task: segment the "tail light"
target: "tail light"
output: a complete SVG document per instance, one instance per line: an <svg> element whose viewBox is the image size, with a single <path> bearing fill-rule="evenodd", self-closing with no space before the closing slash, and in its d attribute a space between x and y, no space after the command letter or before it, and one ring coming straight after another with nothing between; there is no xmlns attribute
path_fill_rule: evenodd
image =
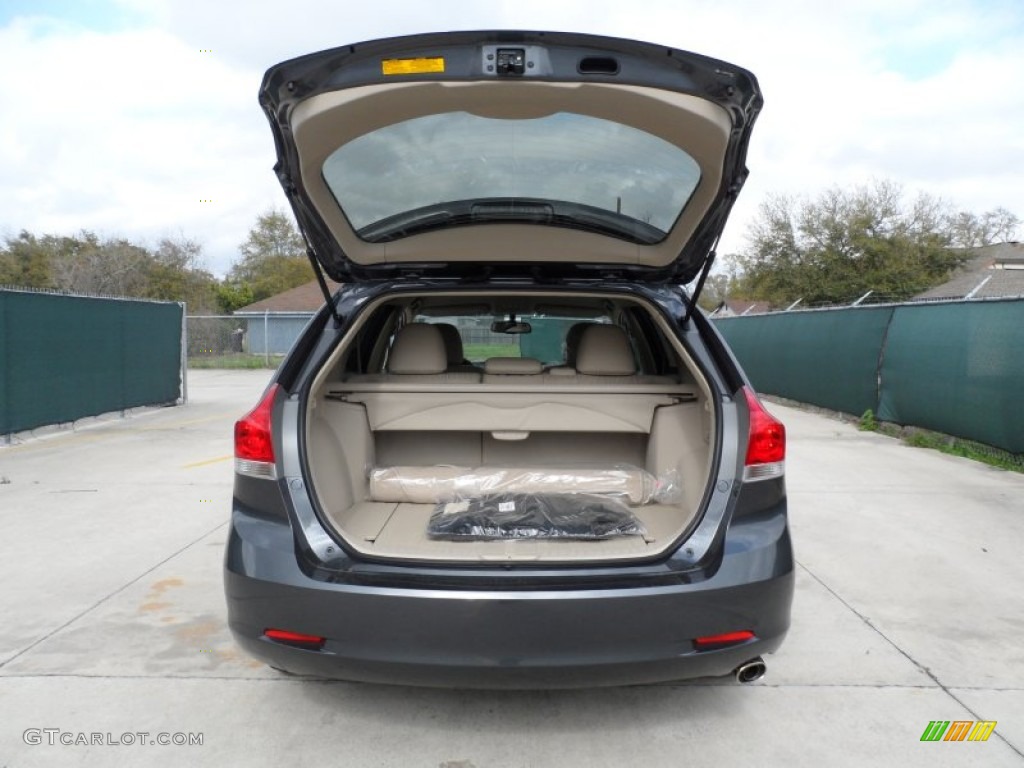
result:
<svg viewBox="0 0 1024 768"><path fill-rule="evenodd" d="M276 383L269 387L260 401L253 409L235 424L235 469L237 473L253 477L272 479L276 479L275 459L272 436L272 410L279 388Z"/></svg>
<svg viewBox="0 0 1024 768"><path fill-rule="evenodd" d="M741 644L756 638L754 634L751 630L741 630L714 635L698 637L693 640L693 644L697 650L705 650L726 647Z"/></svg>
<svg viewBox="0 0 1024 768"><path fill-rule="evenodd" d="M784 473L785 447L786 441L784 425L772 416L764 407L751 387L743 387L749 412L749 436L743 477L746 482L781 477Z"/></svg>
<svg viewBox="0 0 1024 768"><path fill-rule="evenodd" d="M324 645L325 641L324 637L275 628L267 628L264 632L264 636L274 641L286 644L318 649Z"/></svg>

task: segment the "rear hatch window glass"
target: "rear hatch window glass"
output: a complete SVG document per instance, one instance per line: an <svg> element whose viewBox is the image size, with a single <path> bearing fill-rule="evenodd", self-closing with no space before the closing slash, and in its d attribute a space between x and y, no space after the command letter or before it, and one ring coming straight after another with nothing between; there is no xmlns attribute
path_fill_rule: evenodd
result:
<svg viewBox="0 0 1024 768"><path fill-rule="evenodd" d="M433 229L498 221L537 223L590 230L641 243L658 243L667 235L698 184L701 172L695 160L682 149L650 133L609 120L565 112L529 119L501 119L482 117L465 112L451 112L415 118L380 128L344 144L327 157L322 170L326 182L357 235L370 242L387 241Z"/></svg>

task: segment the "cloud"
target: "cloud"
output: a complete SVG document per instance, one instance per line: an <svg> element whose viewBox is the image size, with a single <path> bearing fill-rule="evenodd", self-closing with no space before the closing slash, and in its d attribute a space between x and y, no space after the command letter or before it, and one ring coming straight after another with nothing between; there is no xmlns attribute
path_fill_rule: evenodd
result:
<svg viewBox="0 0 1024 768"><path fill-rule="evenodd" d="M722 3L709 0L649 1L642 8L601 0L594 2L393 2L381 7L313 0L211 3L206 0L119 0L105 4L91 25L78 13L73 19L15 16L0 24L0 98L6 109L0 130L0 232L74 232L81 228L147 240L179 232L202 241L214 272L226 271L259 212L286 203L273 175L274 149L255 96L264 70L276 61L315 50L377 37L443 29L500 28L565 29L645 39L734 61L756 72L767 99L747 158L752 174L723 240L724 253L742 248L744 230L766 193L815 193L828 186L886 178L945 197L961 208L980 211L1001 205L1024 215L1019 169L1024 166L1024 88L1024 9L1018 0L867 0L839 8L800 0Z"/></svg>
<svg viewBox="0 0 1024 768"><path fill-rule="evenodd" d="M18 21L0 31L0 43L6 71L23 73L0 81L0 100L18 116L0 127L0 165L5 169L0 186L0 226L10 232L24 228L38 232L72 232L85 228L105 233L153 239L179 230L206 242L221 271L260 207L283 202L269 168L273 163L272 142L263 132L255 97L259 74L231 67L186 45L181 39L157 29L102 32L40 21Z"/></svg>

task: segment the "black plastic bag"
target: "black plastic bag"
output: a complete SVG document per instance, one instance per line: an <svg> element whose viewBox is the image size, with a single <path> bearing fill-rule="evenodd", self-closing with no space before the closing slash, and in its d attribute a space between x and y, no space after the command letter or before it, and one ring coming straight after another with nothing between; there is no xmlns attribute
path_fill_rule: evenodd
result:
<svg viewBox="0 0 1024 768"><path fill-rule="evenodd" d="M432 538L455 540L564 539L600 540L625 535L645 535L644 527L626 505L612 497L588 494L492 494L438 504L429 521L427 534Z"/></svg>

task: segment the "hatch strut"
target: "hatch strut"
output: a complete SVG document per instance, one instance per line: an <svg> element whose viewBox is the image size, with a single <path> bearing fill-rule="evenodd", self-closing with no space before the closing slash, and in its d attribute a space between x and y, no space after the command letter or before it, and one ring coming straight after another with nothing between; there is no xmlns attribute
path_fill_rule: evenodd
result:
<svg viewBox="0 0 1024 768"><path fill-rule="evenodd" d="M312 248L307 245L307 254L315 274L318 283L327 305L335 322L339 327L342 323L342 319L338 312L334 299L327 285L319 262Z"/></svg>
<svg viewBox="0 0 1024 768"><path fill-rule="evenodd" d="M337 326L342 325L342 319L325 280L320 262L317 258L306 232L306 227L302 225L308 218L304 215L306 211L301 199L296 193L296 189L289 176L280 169L278 164L274 166L291 205L302 239L306 246L306 252L327 306Z"/></svg>
<svg viewBox="0 0 1024 768"><path fill-rule="evenodd" d="M716 250L712 248L699 275L698 281L691 297L685 314L682 321L682 326L686 327L697 305L697 301L703 289L704 284L710 272L716 257Z"/></svg>

